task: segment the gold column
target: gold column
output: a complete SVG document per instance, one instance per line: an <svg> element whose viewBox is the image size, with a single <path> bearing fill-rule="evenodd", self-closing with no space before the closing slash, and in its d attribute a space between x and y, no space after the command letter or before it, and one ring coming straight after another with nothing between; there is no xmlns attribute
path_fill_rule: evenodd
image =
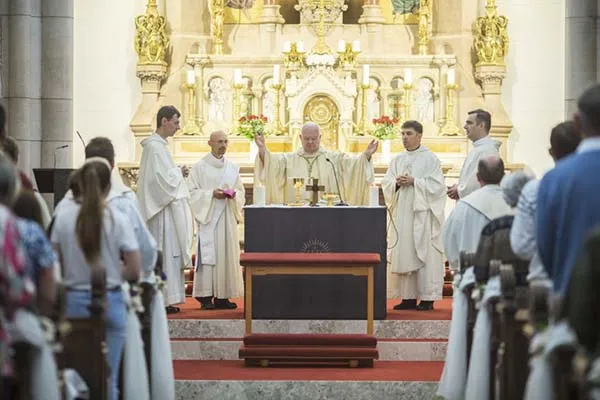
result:
<svg viewBox="0 0 600 400"><path fill-rule="evenodd" d="M196 95L197 79L195 67L193 71L188 71L193 73L193 79L194 80L190 79L182 86L187 90L188 100L187 120L185 125L182 130L182 135L196 135L200 133L200 129L196 122Z"/></svg>
<svg viewBox="0 0 600 400"><path fill-rule="evenodd" d="M365 135L368 133L367 124L367 91L372 85L363 83L360 84L361 94L361 119L359 124L358 129L360 135Z"/></svg>
<svg viewBox="0 0 600 400"><path fill-rule="evenodd" d="M224 20L225 0L208 0L209 9L211 16L211 33L213 45L213 50L214 54L219 55L223 55L223 28Z"/></svg>
<svg viewBox="0 0 600 400"><path fill-rule="evenodd" d="M403 84L404 92L404 101L403 105L404 109L404 116L403 121L407 121L411 119L412 99L412 91L414 87L413 83L412 82L408 82L407 84L406 80Z"/></svg>
<svg viewBox="0 0 600 400"><path fill-rule="evenodd" d="M446 113L445 122L440 131L440 136L458 136L461 130L456 124L454 115L455 111L454 104L454 97L458 87L458 85L454 83L447 83L446 86L447 94Z"/></svg>
<svg viewBox="0 0 600 400"><path fill-rule="evenodd" d="M427 55L428 53L430 38L429 26L430 16L430 0L421 0L418 11L418 55Z"/></svg>

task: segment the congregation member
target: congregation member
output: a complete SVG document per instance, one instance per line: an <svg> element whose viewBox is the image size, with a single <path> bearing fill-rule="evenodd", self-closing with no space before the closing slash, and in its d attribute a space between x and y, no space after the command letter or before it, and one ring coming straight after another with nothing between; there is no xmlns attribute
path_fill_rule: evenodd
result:
<svg viewBox="0 0 600 400"><path fill-rule="evenodd" d="M423 125L416 121L405 121L401 127L403 145L407 151L393 158L382 181L382 188L386 204L390 211L394 229L390 229L388 243L392 246L391 257L391 278L388 284L397 297L403 298L401 303L393 307L397 310L433 310L434 301L442 299L443 275L443 268L441 234L441 228L444 221L445 195L445 182L440 161L437 156L421 143L423 132ZM417 297L420 301L417 306Z"/></svg>
<svg viewBox="0 0 600 400"><path fill-rule="evenodd" d="M470 151L461 168L458 183L448 188L447 193L449 198L455 200L462 199L481 187L477 174L479 161L486 156L494 155L499 156L499 149L501 142L490 138L491 122L491 116L489 112L481 109L477 109L469 112L464 127L465 132L468 138L473 144L473 149Z"/></svg>
<svg viewBox="0 0 600 400"><path fill-rule="evenodd" d="M542 263L553 283L554 291L559 295L565 292L576 257L583 248L584 241L594 226L600 223L600 176L595 172L600 170L600 84L595 84L586 90L579 99L577 104L578 110L574 116L574 122L583 139L577 148L576 153L561 160L556 166L544 176L539 185L536 214L538 247Z"/></svg>
<svg viewBox="0 0 600 400"><path fill-rule="evenodd" d="M293 190L293 183L291 178L305 178L305 185L310 184L310 178L317 178L319 185L323 185L326 193L337 193L337 183L339 183L339 194L343 200L351 205L367 205L369 200L369 188L374 178L374 171L371 158L378 148L378 142L372 139L363 153L352 158L343 152L331 151L321 147L321 133L319 125L310 121L302 126L300 136L302 148L292 153L273 154L267 149L264 135L256 135L255 140L258 147L258 153L254 168L254 185L261 184L266 188L266 204L282 204L294 201L290 194Z"/></svg>
<svg viewBox="0 0 600 400"><path fill-rule="evenodd" d="M238 306L228 299L243 296L242 272L239 258L240 249L238 235L238 224L242 218L242 213L245 202L245 192L241 179L238 166L225 157L228 145L228 136L222 131L215 131L210 136L209 145L212 150L192 167L189 178L189 186L191 197L191 207L198 226L198 241L193 288L193 295L200 303L202 309L234 309Z"/></svg>
<svg viewBox="0 0 600 400"><path fill-rule="evenodd" d="M184 177L190 172L185 167L181 168L176 165L169 151L167 139L174 136L180 128L180 113L174 106L163 106L158 111L156 121L157 126L156 132L141 142L143 150L140 165L137 194L141 212L163 256L163 264L167 279L165 289L166 313L175 313L181 310L174 305L185 303L185 292L184 269L192 266L191 253L193 234L193 218L189 205L189 191Z"/></svg>
<svg viewBox="0 0 600 400"><path fill-rule="evenodd" d="M517 204L517 209L511 230L511 235L510 237L512 249L519 257L530 262L529 267L528 281L547 281L547 274L542 263L539 255L537 243L536 222L537 197L540 180L536 179L527 183L523 189ZM581 140L581 136L573 121L566 121L557 125L552 129L550 137L550 147L549 152L554 161L557 162L575 152Z"/></svg>
<svg viewBox="0 0 600 400"><path fill-rule="evenodd" d="M72 175L73 197L65 201L55 214L51 235L51 240L59 256L63 269L63 280L67 289L66 314L68 318L88 318L91 298L91 283L92 269L105 268L107 293L106 322L107 359L110 370L110 386L108 392L110 400L118 399L119 372L126 334L127 309L123 292L121 286L124 281L138 281L141 267L141 258L138 244L128 218L116 209L110 208L105 205L106 198L110 192L111 164L103 158L95 157L86 160L83 166Z"/></svg>

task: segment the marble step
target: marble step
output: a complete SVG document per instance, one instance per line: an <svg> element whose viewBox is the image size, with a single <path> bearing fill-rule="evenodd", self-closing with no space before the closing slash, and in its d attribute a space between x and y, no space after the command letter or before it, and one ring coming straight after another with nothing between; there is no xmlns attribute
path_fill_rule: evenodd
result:
<svg viewBox="0 0 600 400"><path fill-rule="evenodd" d="M386 361L444 361L447 348L447 341L442 339L400 340L380 339L378 342L379 360ZM235 339L208 339L194 338L192 339L180 339L171 340L171 347L173 360L239 360L238 351L242 344L241 338Z"/></svg>
<svg viewBox="0 0 600 400"><path fill-rule="evenodd" d="M366 333L366 322L357 320L254 320L253 325L253 332L262 333ZM374 322L374 334L379 339L448 339L450 327L450 320L383 320ZM169 323L169 330L171 339L190 338L222 338L229 339L242 338L244 334L244 320L190 319L171 319Z"/></svg>
<svg viewBox="0 0 600 400"><path fill-rule="evenodd" d="M351 400L384 399L419 400L435 398L438 382L406 381L276 381L206 380L176 380L175 387L177 400L190 400L207 399L230 400L327 400L338 399Z"/></svg>

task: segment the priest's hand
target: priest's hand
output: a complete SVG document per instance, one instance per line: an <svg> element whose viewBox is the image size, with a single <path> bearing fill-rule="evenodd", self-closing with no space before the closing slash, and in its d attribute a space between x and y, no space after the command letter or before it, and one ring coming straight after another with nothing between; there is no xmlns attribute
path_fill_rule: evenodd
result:
<svg viewBox="0 0 600 400"><path fill-rule="evenodd" d="M217 189L213 190L213 197L217 199L226 199L226 196L223 190L221 189Z"/></svg>
<svg viewBox="0 0 600 400"><path fill-rule="evenodd" d="M447 193L447 195L448 197L453 200L458 200L459 198L458 189L456 184L448 188Z"/></svg>
<svg viewBox="0 0 600 400"><path fill-rule="evenodd" d="M265 139L264 135L257 134L254 138L256 144L259 150L259 151L264 152L266 148Z"/></svg>
<svg viewBox="0 0 600 400"><path fill-rule="evenodd" d="M414 178L411 176L407 175L403 175L396 178L396 182L397 186L404 187L413 186L414 184Z"/></svg>
<svg viewBox="0 0 600 400"><path fill-rule="evenodd" d="M370 160L372 155L377 151L379 142L376 140L372 140L368 145L366 151L365 149L364 153L368 160Z"/></svg>
<svg viewBox="0 0 600 400"><path fill-rule="evenodd" d="M185 165L181 165L180 168L182 174L184 178L187 178L189 175L190 170L188 169L190 168Z"/></svg>

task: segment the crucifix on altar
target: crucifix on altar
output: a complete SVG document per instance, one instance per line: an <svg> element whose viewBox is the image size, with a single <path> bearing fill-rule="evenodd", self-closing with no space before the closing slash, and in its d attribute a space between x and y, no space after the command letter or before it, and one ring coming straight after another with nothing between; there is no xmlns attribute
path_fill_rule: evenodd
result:
<svg viewBox="0 0 600 400"><path fill-rule="evenodd" d="M319 192L324 191L325 189L324 185L319 185L318 183L318 179L316 178L312 178L312 183L311 185L307 185L305 189L312 192L312 198L309 206L316 207L319 199Z"/></svg>

